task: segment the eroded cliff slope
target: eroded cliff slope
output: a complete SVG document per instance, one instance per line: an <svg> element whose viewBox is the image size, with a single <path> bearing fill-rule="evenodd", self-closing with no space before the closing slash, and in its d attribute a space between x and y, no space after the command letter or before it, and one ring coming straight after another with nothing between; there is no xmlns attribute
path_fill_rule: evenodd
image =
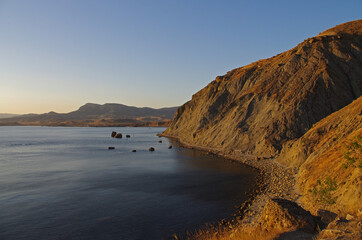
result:
<svg viewBox="0 0 362 240"><path fill-rule="evenodd" d="M233 153L237 152L262 156L276 155L286 146L304 134L317 122L334 112L344 107L360 96L362 91L362 20L359 20L339 25L324 32L315 37L307 39L294 48L271 58L258 61L246 66L232 70L223 76L219 76L207 86L194 95L191 100L178 109L170 126L163 134L167 136L175 137L187 144L208 147L224 153Z"/></svg>
<svg viewBox="0 0 362 240"><path fill-rule="evenodd" d="M358 215L358 210L362 208L362 176L361 172L362 156L362 96L350 104L320 121L311 129L299 139L292 144L285 147L279 159L288 165L301 165L297 177L297 186L302 194L301 203L309 210L316 214L318 209L327 209L342 215L348 214Z"/></svg>

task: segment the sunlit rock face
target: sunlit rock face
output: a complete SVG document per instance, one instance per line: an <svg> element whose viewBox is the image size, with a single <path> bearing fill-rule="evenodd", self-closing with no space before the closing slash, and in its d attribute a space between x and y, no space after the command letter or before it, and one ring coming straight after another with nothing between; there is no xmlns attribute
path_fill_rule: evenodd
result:
<svg viewBox="0 0 362 240"><path fill-rule="evenodd" d="M254 154L262 156L272 156L277 154L290 142L300 137L305 133L317 122L334 112L344 107L360 96L362 91L362 19L340 25L323 32L315 37L307 39L294 48L271 58L260 60L249 65L232 70L223 76L219 76L204 88L193 95L192 99L180 107L176 112L174 119L163 135L175 137L188 144L207 147L226 153L236 153Z"/></svg>

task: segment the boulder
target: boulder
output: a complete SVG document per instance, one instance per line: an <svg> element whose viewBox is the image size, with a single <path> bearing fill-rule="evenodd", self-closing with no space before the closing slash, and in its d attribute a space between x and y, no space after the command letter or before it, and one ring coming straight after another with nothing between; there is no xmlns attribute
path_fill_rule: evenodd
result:
<svg viewBox="0 0 362 240"><path fill-rule="evenodd" d="M172 147L172 145L169 145L168 149L171 149Z"/></svg>
<svg viewBox="0 0 362 240"><path fill-rule="evenodd" d="M121 133L117 133L115 136L115 138L122 138L122 134Z"/></svg>
<svg viewBox="0 0 362 240"><path fill-rule="evenodd" d="M151 151L155 151L156 150L152 147L151 147L147 150Z"/></svg>
<svg viewBox="0 0 362 240"><path fill-rule="evenodd" d="M115 137L117 134L117 132L113 131L112 130L111 137Z"/></svg>
<svg viewBox="0 0 362 240"><path fill-rule="evenodd" d="M112 146L111 146L107 148L110 150L112 150L116 148Z"/></svg>
<svg viewBox="0 0 362 240"><path fill-rule="evenodd" d="M348 220L342 217L337 217L328 225L326 229L322 230L318 235L318 239L349 239L353 240L358 239L362 239L362 230L361 221L357 220Z"/></svg>
<svg viewBox="0 0 362 240"><path fill-rule="evenodd" d="M328 224L334 220L335 220L335 219L338 215L336 213L326 210L322 209L318 209L317 211L317 215L320 217L322 222L326 224Z"/></svg>
<svg viewBox="0 0 362 240"><path fill-rule="evenodd" d="M162 143L162 140L159 140L158 143Z"/></svg>
<svg viewBox="0 0 362 240"><path fill-rule="evenodd" d="M132 150L131 152L136 152L136 150Z"/></svg>
<svg viewBox="0 0 362 240"><path fill-rule="evenodd" d="M305 210L299 206L294 202L284 199L274 198L276 199L269 199L262 212L261 216L259 220L261 226L268 231L272 229L287 230L294 230L298 229L302 230L306 232L315 233L317 230L318 219L309 212Z"/></svg>
<svg viewBox="0 0 362 240"><path fill-rule="evenodd" d="M126 135L126 138L130 138L131 136L130 135Z"/></svg>

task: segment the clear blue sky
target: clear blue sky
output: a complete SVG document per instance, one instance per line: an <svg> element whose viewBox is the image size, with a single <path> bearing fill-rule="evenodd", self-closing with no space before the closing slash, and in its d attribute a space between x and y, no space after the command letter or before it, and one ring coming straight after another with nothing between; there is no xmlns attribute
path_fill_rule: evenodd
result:
<svg viewBox="0 0 362 240"><path fill-rule="evenodd" d="M0 0L0 113L18 113L69 112L88 102L104 104L110 102L136 106L163 107L180 105L189 100L193 94L205 86L217 76L262 58L267 58L289 49L305 39L316 35L322 31L341 23L362 18L362 0L335 1L331 0L276 1L178 0L131 0L127 1L81 0L14 0L4 1Z"/></svg>

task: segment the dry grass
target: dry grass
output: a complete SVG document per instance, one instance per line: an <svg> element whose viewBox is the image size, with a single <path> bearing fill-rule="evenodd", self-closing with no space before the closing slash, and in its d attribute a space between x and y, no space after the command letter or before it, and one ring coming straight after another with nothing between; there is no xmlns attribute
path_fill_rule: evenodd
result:
<svg viewBox="0 0 362 240"><path fill-rule="evenodd" d="M198 230L186 237L187 240L269 240L274 239L287 230L283 229L275 229L269 230L263 229L259 226L255 227L238 225L232 227L228 226L224 226L212 227L209 226L202 229Z"/></svg>

